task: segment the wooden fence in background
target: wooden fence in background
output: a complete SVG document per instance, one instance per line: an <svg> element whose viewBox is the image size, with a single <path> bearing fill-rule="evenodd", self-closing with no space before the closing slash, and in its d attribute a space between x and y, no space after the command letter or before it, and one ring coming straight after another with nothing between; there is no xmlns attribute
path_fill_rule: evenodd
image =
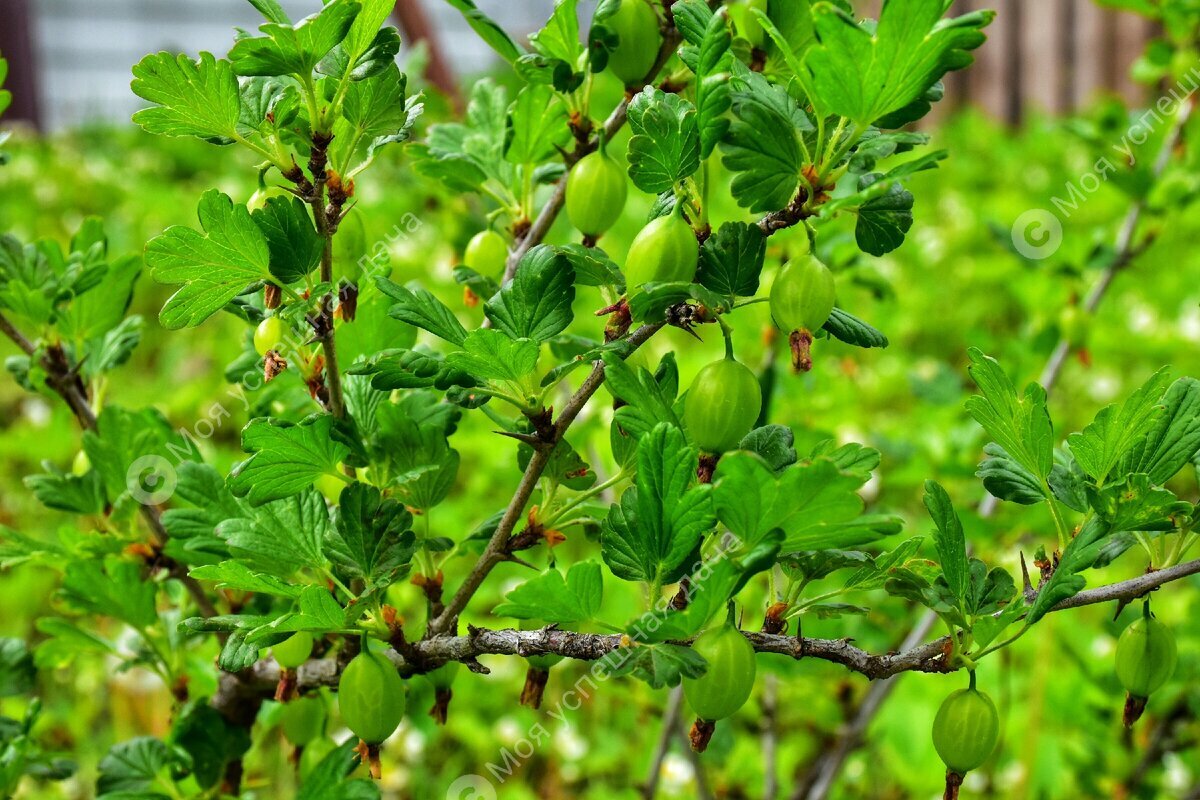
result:
<svg viewBox="0 0 1200 800"><path fill-rule="evenodd" d="M937 113L943 114L963 104L975 104L1000 119L1016 123L1031 109L1061 114L1084 106L1103 93L1117 93L1133 104L1146 101L1146 87L1134 83L1129 77L1130 67L1156 32L1155 24L1134 14L1104 8L1088 0L956 0L954 14L994 7L999 13L988 30L988 40L976 53L976 63L964 72L952 74L947 80L947 99Z"/></svg>

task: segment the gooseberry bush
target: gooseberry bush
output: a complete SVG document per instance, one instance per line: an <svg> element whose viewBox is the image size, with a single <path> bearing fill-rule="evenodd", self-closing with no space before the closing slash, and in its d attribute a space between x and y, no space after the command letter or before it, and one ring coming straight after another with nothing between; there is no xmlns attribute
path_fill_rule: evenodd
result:
<svg viewBox="0 0 1200 800"><path fill-rule="evenodd" d="M446 722L457 682L488 679L480 656L524 657L529 667L521 702L538 707L550 673L564 658L594 662L597 676L681 689L695 720L690 740L697 751L754 693L758 653L825 660L876 680L911 671L954 674L930 734L947 767L947 797L994 753L1001 735L996 706L976 680L975 665L1033 630L1048 613L1109 600L1124 605L1193 572L1194 505L1165 488L1200 452L1200 382L1162 370L1074 434L1055 431L1042 385L1017 386L999 362L972 348L968 372L978 391L966 408L990 440L977 474L995 499L1043 509L1047 533L1022 580L971 555L959 512L938 482L926 483L927 536L903 537L900 517L867 510L861 492L881 463L873 448L829 440L805 448L770 412L781 403L800 404L831 340L860 348L887 347L887 336L840 303L822 234L849 224L855 249L874 258L899 248L915 221L908 179L948 157L914 127L942 96L946 73L968 67L993 13L946 16L949 1L889 0L877 21L859 21L847 3L602 0L582 31L575 0L564 0L524 48L468 0L453 0L477 34L511 66L512 81L475 83L463 119L418 129L423 104L398 66L392 0L331 0L296 22L273 0L250 0L266 19L257 32L240 31L226 56L150 54L133 68L133 91L148 104L133 120L151 134L209 141L216 159L249 153L260 190L243 202L214 187L197 198L198 225L170 227L145 245L144 264L154 281L175 287L157 319L168 330L195 328L221 312L245 322L226 375L247 396L242 459L227 475L206 462L204 441L154 410L104 402L149 322L127 312L144 259L109 253L101 221L88 219L68 245L0 238L0 328L22 350L6 367L25 390L61 398L82 426L80 454L70 471L51 465L25 482L40 503L82 519L53 542L2 530L3 563L40 562L60 572L60 595L77 616L42 620L36 657L17 639L0 646L0 694L28 694L34 673L92 653L157 673L177 702L170 733L119 743L100 765L101 798L261 796L243 783L243 763L272 698L296 757L301 798L378 798L379 754L408 713L408 685L422 675L435 687L434 719ZM465 302L454 308L421 282L395 283L386 257L345 257L343 247L378 154L399 148L421 176L470 199L486 216L455 271ZM874 603L916 603L938 615L946 634L908 651L872 655L847 640L805 637L805 620L863 613ZM1145 599L1143 616L1121 637L1114 670L1128 691L1127 724L1172 674L1176 644ZM482 416L512 460L512 498L503 509L478 509L459 482L474 460L455 446L460 423ZM36 699L24 721L0 720L0 788L69 773L30 737ZM722 340L725 352L683 387L673 352L651 364L638 349L670 327ZM768 302L777 349L796 373L776 383L738 357L749 307ZM652 211L625 254L605 251L605 238L635 191L652 199ZM1131 581L1086 589L1090 569L1149 555L1149 572ZM528 574L490 609L476 596L506 561L526 566ZM88 616L116 619L137 639L132 651L89 628ZM446 530L438 509L455 503L473 510L476 530ZM614 108L599 108L596 85L608 73L627 88ZM617 618L605 598L634 591L645 601L640 614ZM562 210L579 242L545 242ZM591 555L561 563L558 544L583 541ZM741 209L730 219L713 218L718 196ZM304 387L301 402L279 403L278 387ZM605 425L607 449L580 446Z"/></svg>

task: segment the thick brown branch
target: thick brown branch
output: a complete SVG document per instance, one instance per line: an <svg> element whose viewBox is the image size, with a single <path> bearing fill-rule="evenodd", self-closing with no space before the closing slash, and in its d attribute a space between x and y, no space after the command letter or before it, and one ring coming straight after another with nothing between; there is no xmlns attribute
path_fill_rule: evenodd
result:
<svg viewBox="0 0 1200 800"><path fill-rule="evenodd" d="M392 650L388 654L402 674L430 671L451 660L469 664L474 671L487 672L475 659L485 655L530 656L555 655L593 662L611 655L617 660L626 635L581 633L550 628L526 631L471 628L466 636L436 635L410 645L410 660ZM944 673L952 670L946 662L947 636L895 653L871 654L846 639L814 639L747 631L743 633L758 652L786 655L796 659L811 658L839 664L874 681L907 672ZM1200 558L1170 568L1079 593L1055 606L1051 613L1111 601L1136 599L1163 585L1200 573ZM227 702L236 697L274 692L280 674L277 664L265 659L239 675L222 675L222 693ZM335 685L341 669L333 658L309 661L298 670L300 688ZM625 652L642 645L625 645Z"/></svg>

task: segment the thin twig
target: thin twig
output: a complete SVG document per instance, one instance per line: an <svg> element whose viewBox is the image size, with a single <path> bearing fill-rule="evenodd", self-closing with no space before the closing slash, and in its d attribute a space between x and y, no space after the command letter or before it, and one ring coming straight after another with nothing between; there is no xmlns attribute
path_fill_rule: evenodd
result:
<svg viewBox="0 0 1200 800"><path fill-rule="evenodd" d="M677 727L678 734L682 743L682 748L692 767L695 784L695 797L699 800L712 800L712 795L709 789L705 775L705 765L699 754L690 745L688 727L685 722Z"/></svg>
<svg viewBox="0 0 1200 800"><path fill-rule="evenodd" d="M762 716L761 729L762 727L761 748L763 756L764 782L763 800L775 800L778 793L777 756L778 678L773 672L764 676L761 702Z"/></svg>
<svg viewBox="0 0 1200 800"><path fill-rule="evenodd" d="M682 685L678 685L670 691L666 708L663 715L661 732L641 794L644 800L653 800L656 796L663 763L670 749L670 742L675 737L679 724L683 699Z"/></svg>
<svg viewBox="0 0 1200 800"><path fill-rule="evenodd" d="M1178 748L1179 744L1176 740L1175 734L1178 727L1193 717L1190 706L1191 696L1185 692L1174 703L1163 718L1159 720L1143 753L1135 767L1122 783L1126 796L1132 797L1136 796L1151 769L1159 763L1165 755Z"/></svg>
<svg viewBox="0 0 1200 800"><path fill-rule="evenodd" d="M551 438L535 451L523 474L517 489L493 535L464 582L441 613L430 621L427 635L434 635L450 631L457 624L457 618L486 577L495 566L508 558L507 545L549 460L555 446L583 408L603 383L605 375L604 362L596 361L591 372L562 410L554 423ZM662 328L661 322L642 326L629 335L627 340L631 353Z"/></svg>

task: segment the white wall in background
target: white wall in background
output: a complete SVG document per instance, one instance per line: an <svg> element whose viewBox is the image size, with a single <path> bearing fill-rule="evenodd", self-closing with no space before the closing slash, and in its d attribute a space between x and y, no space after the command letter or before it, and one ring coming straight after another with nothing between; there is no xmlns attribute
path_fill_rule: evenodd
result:
<svg viewBox="0 0 1200 800"><path fill-rule="evenodd" d="M232 45L234 26L253 30L263 19L246 0L32 0L46 128L54 130L91 121L123 122L144 103L130 92L131 67L147 53L163 50L195 54L203 49L221 55ZM457 11L441 0L422 0L450 61L460 75L471 75L493 66L498 59L471 31ZM554 0L478 0L476 4L520 41L548 19ZM280 0L295 20L319 9L320 0Z"/></svg>

